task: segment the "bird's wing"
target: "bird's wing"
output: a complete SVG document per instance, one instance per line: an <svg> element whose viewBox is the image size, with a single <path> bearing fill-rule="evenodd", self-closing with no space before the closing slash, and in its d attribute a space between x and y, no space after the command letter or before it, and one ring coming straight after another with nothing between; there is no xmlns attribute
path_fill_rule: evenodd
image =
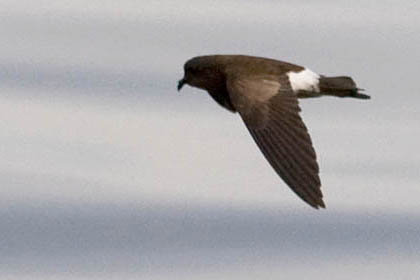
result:
<svg viewBox="0 0 420 280"><path fill-rule="evenodd" d="M231 77L227 79L227 89L233 105L240 114L253 138L264 155L276 172L298 196L314 208L320 207L325 208L320 187L319 169L316 159L316 155L306 127L299 115L300 109L296 95L292 91L288 78L286 75L279 77Z"/></svg>

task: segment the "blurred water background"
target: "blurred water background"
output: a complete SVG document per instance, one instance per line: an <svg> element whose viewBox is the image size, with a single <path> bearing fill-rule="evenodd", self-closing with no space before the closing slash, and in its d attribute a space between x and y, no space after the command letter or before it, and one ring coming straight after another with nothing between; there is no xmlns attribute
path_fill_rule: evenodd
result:
<svg viewBox="0 0 420 280"><path fill-rule="evenodd" d="M420 274L420 155L418 145L420 138L420 84L419 79L420 1L256 1L222 0L210 1L98 1L12 1L0 1L0 196L0 279L307 279L417 279ZM319 73L329 75L351 75L372 97L371 101L325 98L302 101L303 117L310 131L318 154L327 210L315 211L298 199L273 172L256 147L238 116L221 109L202 91L186 87L180 94L176 92L176 81L183 76L182 64L192 56L216 53L268 56L306 66Z"/></svg>

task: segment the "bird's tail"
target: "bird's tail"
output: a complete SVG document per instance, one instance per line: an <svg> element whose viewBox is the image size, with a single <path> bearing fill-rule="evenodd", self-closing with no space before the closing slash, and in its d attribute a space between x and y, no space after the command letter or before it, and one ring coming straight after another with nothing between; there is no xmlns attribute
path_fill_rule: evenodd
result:
<svg viewBox="0 0 420 280"><path fill-rule="evenodd" d="M351 97L361 99L370 99L370 96L359 92L364 90L357 87L355 83L351 77L344 76L334 77L329 77L321 76L319 80L319 86L321 94L326 95L330 95L340 97Z"/></svg>

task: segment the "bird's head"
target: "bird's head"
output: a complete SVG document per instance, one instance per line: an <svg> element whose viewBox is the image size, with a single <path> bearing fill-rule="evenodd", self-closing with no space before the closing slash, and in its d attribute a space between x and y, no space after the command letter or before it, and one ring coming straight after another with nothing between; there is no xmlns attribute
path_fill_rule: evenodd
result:
<svg viewBox="0 0 420 280"><path fill-rule="evenodd" d="M222 82L222 77L221 64L217 61L217 57L213 56L198 56L200 57L195 57L187 61L184 65L184 76L178 83L177 90L180 91L184 84L203 89L208 90Z"/></svg>

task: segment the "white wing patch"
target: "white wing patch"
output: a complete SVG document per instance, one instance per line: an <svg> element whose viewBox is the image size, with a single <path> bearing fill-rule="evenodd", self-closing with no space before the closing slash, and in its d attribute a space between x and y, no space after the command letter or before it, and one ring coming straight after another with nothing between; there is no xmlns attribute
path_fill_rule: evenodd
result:
<svg viewBox="0 0 420 280"><path fill-rule="evenodd" d="M306 91L314 91L319 92L319 80L320 76L314 72L306 68L305 69L299 72L295 72L291 71L287 73L292 88L294 92L297 92L301 90Z"/></svg>

